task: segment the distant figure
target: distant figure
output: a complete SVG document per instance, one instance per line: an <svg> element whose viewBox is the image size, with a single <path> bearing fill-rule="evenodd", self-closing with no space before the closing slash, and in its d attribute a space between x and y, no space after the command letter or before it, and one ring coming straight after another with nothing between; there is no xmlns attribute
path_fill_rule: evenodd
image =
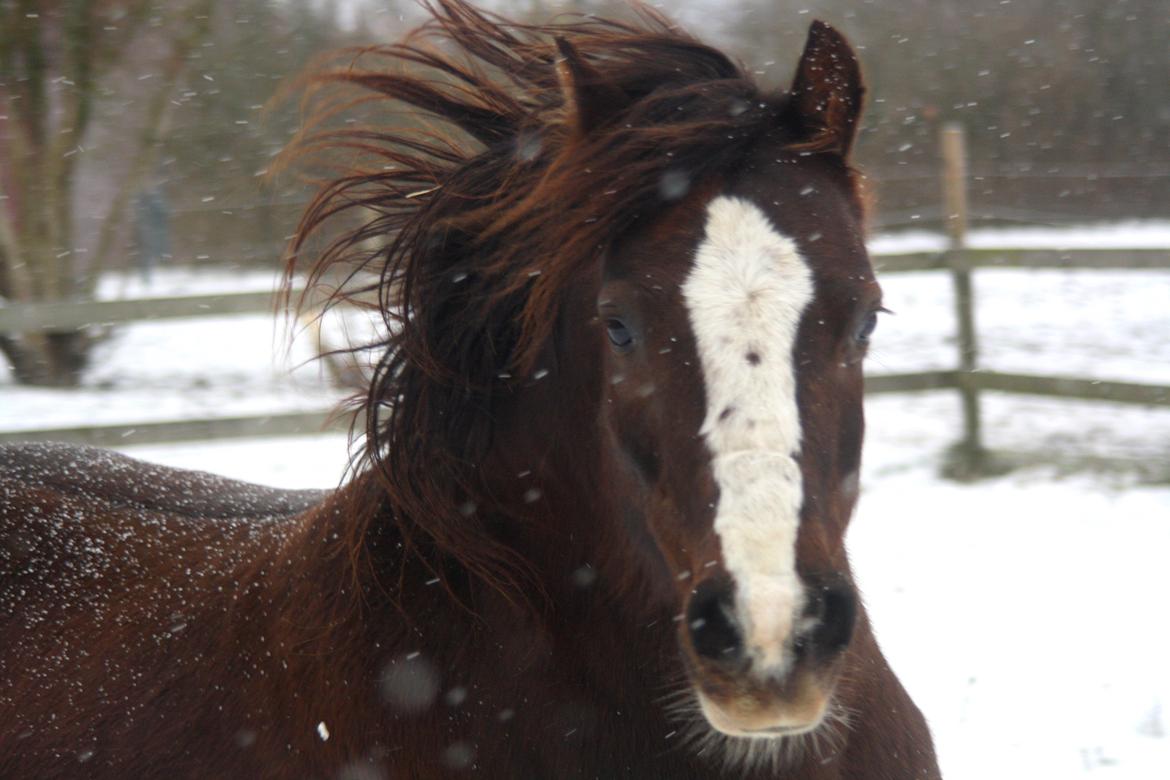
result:
<svg viewBox="0 0 1170 780"><path fill-rule="evenodd" d="M153 268L164 258L170 258L169 223L170 210L165 196L160 186L156 185L141 191L136 199L135 210L135 234L138 251L137 263L143 282L149 285Z"/></svg>

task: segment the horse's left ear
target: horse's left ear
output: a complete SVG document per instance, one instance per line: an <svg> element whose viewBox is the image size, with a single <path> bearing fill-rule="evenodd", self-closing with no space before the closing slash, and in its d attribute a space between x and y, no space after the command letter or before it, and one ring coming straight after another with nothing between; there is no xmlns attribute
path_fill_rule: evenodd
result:
<svg viewBox="0 0 1170 780"><path fill-rule="evenodd" d="M584 137L608 121L629 104L629 98L621 88L611 83L584 59L578 50L564 37L556 37L556 44L560 55L555 65L568 121L578 136Z"/></svg>
<svg viewBox="0 0 1170 780"><path fill-rule="evenodd" d="M862 107L864 91L858 58L846 39L830 25L818 20L812 23L805 48L799 63L791 90L791 95L803 129L802 138L796 146L848 156L855 136Z"/></svg>

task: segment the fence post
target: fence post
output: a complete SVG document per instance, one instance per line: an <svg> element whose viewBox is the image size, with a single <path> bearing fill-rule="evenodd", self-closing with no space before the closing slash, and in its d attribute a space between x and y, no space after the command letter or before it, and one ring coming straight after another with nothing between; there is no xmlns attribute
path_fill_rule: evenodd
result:
<svg viewBox="0 0 1170 780"><path fill-rule="evenodd" d="M978 349L974 315L974 296L970 268L965 261L964 252L968 220L967 189L967 160L964 128L956 123L946 123L941 130L940 145L943 165L942 184L948 247L945 254L946 264L951 270L955 300L959 365L957 374L963 419L962 437L953 448L944 471L953 478L970 479L984 472L986 465L986 453L982 445L980 408L978 390L967 378L977 367Z"/></svg>

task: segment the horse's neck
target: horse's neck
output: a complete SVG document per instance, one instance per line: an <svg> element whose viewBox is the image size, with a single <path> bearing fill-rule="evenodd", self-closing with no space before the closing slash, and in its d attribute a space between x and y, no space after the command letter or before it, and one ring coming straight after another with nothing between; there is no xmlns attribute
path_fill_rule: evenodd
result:
<svg viewBox="0 0 1170 780"><path fill-rule="evenodd" d="M532 591L505 595L444 559L409 554L388 505L380 499L374 481L360 478L299 519L296 531L264 566L271 600L283 606L271 613L272 630L288 646L303 646L308 655L327 651L337 657L329 642L354 655L350 665L371 666L413 652L429 652L443 668L488 660L568 676L601 690L615 681L614 668L627 668L631 651L652 662L641 667L644 685L660 686L675 660L670 605L648 594L646 554L652 543L628 537L640 525L626 487L614 479L619 470L605 460L610 451L596 422L598 401L565 389L589 383L588 377L572 376L558 388L551 382L511 410L503 410L492 448L477 464L477 476L490 498L479 506L503 505L498 517L476 517L533 569ZM353 526L358 505L381 507L365 518L364 532L355 539ZM363 633L367 644L354 643L347 633ZM453 577L450 582L437 581L439 572Z"/></svg>

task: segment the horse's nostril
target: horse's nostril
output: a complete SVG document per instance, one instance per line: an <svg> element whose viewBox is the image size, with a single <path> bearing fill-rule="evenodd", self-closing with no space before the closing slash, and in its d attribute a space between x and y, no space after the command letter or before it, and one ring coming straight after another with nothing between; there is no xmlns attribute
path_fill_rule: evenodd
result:
<svg viewBox="0 0 1170 780"><path fill-rule="evenodd" d="M818 655L829 656L839 653L847 647L851 639L857 612L857 598L853 588L843 583L823 586L815 591L815 598L806 611L815 616L816 623L805 643Z"/></svg>
<svg viewBox="0 0 1170 780"><path fill-rule="evenodd" d="M736 661L742 656L743 643L739 627L734 616L734 599L733 588L730 582L720 577L702 582L691 597L686 614L687 624L693 647L699 655L710 660L722 662Z"/></svg>

